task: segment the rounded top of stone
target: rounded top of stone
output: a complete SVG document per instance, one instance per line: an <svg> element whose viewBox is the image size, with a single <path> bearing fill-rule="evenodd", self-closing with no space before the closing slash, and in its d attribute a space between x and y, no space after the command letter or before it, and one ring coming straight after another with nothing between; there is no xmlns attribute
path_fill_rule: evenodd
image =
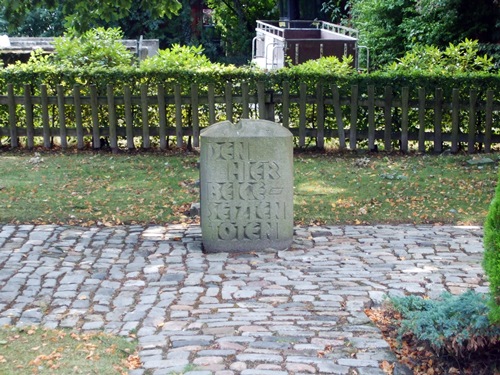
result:
<svg viewBox="0 0 500 375"><path fill-rule="evenodd" d="M201 137L226 138L249 137L264 137L268 138L277 137L293 137L292 133L286 128L274 122L265 120L245 119L241 119L238 123L234 124L229 121L224 121L216 123L204 129L201 133Z"/></svg>

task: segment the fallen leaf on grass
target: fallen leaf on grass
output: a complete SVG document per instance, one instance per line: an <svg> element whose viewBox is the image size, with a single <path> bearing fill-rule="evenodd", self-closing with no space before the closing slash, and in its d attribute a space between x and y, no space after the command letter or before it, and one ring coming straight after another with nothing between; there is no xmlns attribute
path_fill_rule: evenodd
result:
<svg viewBox="0 0 500 375"><path fill-rule="evenodd" d="M129 355L126 361L126 365L129 370L132 370L140 368L142 365L142 363L138 355Z"/></svg>
<svg viewBox="0 0 500 375"><path fill-rule="evenodd" d="M99 354L95 354L94 350L93 352L92 350L85 358L88 360L94 361L98 361L100 358Z"/></svg>
<svg viewBox="0 0 500 375"><path fill-rule="evenodd" d="M62 357L61 352L60 354L57 350L50 353L52 354L46 355L40 355L38 356L33 360L29 362L30 365L35 366L41 365L43 362L47 362L48 365L53 365L54 361L58 360Z"/></svg>

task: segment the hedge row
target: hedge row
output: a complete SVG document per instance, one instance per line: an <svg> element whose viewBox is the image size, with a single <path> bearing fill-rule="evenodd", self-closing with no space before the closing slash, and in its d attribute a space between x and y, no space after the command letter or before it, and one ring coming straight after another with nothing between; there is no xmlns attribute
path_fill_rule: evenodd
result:
<svg viewBox="0 0 500 375"><path fill-rule="evenodd" d="M266 82L266 88L270 90L282 87L283 82L289 82L292 92L297 91L300 83L307 83L312 93L317 83L334 83L341 89L349 89L353 85L364 87L371 85L381 88L385 86L391 86L396 88L407 87L413 88L421 87L431 91L438 87L443 89L445 96L453 87L465 91L475 90L482 93L488 88L500 93L500 74L482 73L468 73L445 76L441 75L409 74L379 72L368 74L337 75L325 73L294 72L286 69L269 72L265 72L249 68L238 68L229 66L210 70L192 70L178 69L151 71L143 71L136 67L97 69L90 70L78 69L69 70L49 69L28 70L24 69L15 70L9 69L0 70L0 84L5 95L7 83L11 83L18 88L22 88L26 83L34 87L44 84L53 89L59 84L69 88L76 84L86 85L94 84L103 89L108 83L118 87L129 85L132 89L139 88L142 83L152 85L178 83L187 88L194 83L202 86L212 82L221 90L227 82L235 84L242 82L248 82L251 86L260 81Z"/></svg>

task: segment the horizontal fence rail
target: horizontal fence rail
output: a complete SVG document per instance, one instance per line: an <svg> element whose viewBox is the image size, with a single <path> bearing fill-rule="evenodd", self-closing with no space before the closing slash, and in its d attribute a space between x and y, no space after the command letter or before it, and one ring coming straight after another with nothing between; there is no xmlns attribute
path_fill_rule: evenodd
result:
<svg viewBox="0 0 500 375"><path fill-rule="evenodd" d="M151 86L144 84L134 89L125 85L118 89L110 85L99 91L95 85L67 87L59 85L52 91L45 84L39 87L6 85L6 95L0 95L0 142L13 148L22 147L32 148L38 145L51 149L55 139L63 150L75 143L78 150L88 146L98 149L108 145L112 150L156 147L167 149L171 140L178 147L183 147L187 142L198 148L200 131L205 127L222 120L237 121L241 118L264 119L277 122L290 129L294 136L298 147L315 146L323 149L328 141L341 149L366 147L370 150L382 149L388 151L397 149L407 153L412 147L423 153L429 149L439 153L446 148L455 153L464 148L469 154L481 150L490 153L492 145L500 143L500 98L493 90L460 92L457 88L450 90L446 96L443 89L376 87L372 85L365 87L351 86L349 90L342 90L334 84L319 84L312 87L302 83L292 89L286 81L281 87L268 90L263 81L251 88L246 82L233 83L216 92L215 84L183 86L179 84Z"/></svg>

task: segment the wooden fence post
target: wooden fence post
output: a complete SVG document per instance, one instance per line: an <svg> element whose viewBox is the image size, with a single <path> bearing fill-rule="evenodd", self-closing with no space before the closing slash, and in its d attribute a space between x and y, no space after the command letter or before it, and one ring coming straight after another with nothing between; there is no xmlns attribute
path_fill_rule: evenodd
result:
<svg viewBox="0 0 500 375"><path fill-rule="evenodd" d="M435 92L434 105L434 150L437 154L442 152L442 124L443 90L440 88L436 88Z"/></svg>
<svg viewBox="0 0 500 375"><path fill-rule="evenodd" d="M132 98L131 89L129 85L125 85L123 89L124 91L124 105L126 133L127 141L127 149L132 151L135 147L134 143L133 116Z"/></svg>
<svg viewBox="0 0 500 375"><path fill-rule="evenodd" d="M468 138L468 153L472 155L475 151L476 127L476 121L477 95L478 97L477 91L470 91L469 102L469 115Z"/></svg>
<svg viewBox="0 0 500 375"><path fill-rule="evenodd" d="M47 88L45 84L40 85L41 99L41 108L42 116L43 136L43 140L44 148L49 149L51 144L50 140L51 136L50 131L49 117L48 108L48 101Z"/></svg>
<svg viewBox="0 0 500 375"><path fill-rule="evenodd" d="M107 95L109 126L109 141L111 150L115 152L118 148L117 137L117 124L116 111L114 95L114 89L112 85L108 83L107 88Z"/></svg>
<svg viewBox="0 0 500 375"><path fill-rule="evenodd" d="M401 150L404 154L408 152L408 138L409 115L409 87L403 87L402 90L401 100L402 108L401 131Z"/></svg>
<svg viewBox="0 0 500 375"><path fill-rule="evenodd" d="M208 86L208 97L209 117L209 125L213 125L216 121L215 108L215 86L213 83L209 83Z"/></svg>
<svg viewBox="0 0 500 375"><path fill-rule="evenodd" d="M452 123L451 146L451 153L457 153L459 144L459 132L460 112L459 89L454 88L452 91L452 103L451 107L452 115Z"/></svg>
<svg viewBox="0 0 500 375"><path fill-rule="evenodd" d="M150 149L150 131L149 127L148 104L148 85L144 83L141 85L140 92L141 96L140 100L141 104L141 110L142 132L142 139L143 137L142 144L144 149Z"/></svg>
<svg viewBox="0 0 500 375"><path fill-rule="evenodd" d="M192 135L193 139L193 147L199 147L199 136L200 132L199 125L199 101L198 84L191 84L191 99L192 125L193 131Z"/></svg>
<svg viewBox="0 0 500 375"><path fill-rule="evenodd" d="M336 121L338 131L339 145L339 149L345 149L346 147L345 134L344 125L342 117L342 112L340 103L340 99L339 88L334 84L330 85L332 91L333 97L333 103Z"/></svg>
<svg viewBox="0 0 500 375"><path fill-rule="evenodd" d="M284 81L283 84L282 108L282 117L283 125L286 129L290 127L290 84L288 81Z"/></svg>
<svg viewBox="0 0 500 375"><path fill-rule="evenodd" d="M29 150L33 149L34 145L34 133L33 110L33 106L31 96L31 88L29 84L24 84L24 105L26 113L26 124L27 146Z"/></svg>
<svg viewBox="0 0 500 375"><path fill-rule="evenodd" d="M423 153L425 150L425 125L426 103L426 95L425 88L421 87L418 90L419 105L418 112L419 129L418 134L418 151Z"/></svg>
<svg viewBox="0 0 500 375"><path fill-rule="evenodd" d="M374 102L375 90L374 85L369 85L368 88L368 147L370 151L374 151L375 147L375 115Z"/></svg>
<svg viewBox="0 0 500 375"><path fill-rule="evenodd" d="M265 92L265 116L264 118L269 121L275 122L275 105L273 97L275 91L269 90ZM269 100L266 99L269 98Z"/></svg>
<svg viewBox="0 0 500 375"><path fill-rule="evenodd" d="M305 83L301 82L299 86L299 115L299 147L305 147L306 129L306 123L307 119L306 114L307 86Z"/></svg>
<svg viewBox="0 0 500 375"><path fill-rule="evenodd" d="M352 85L351 88L351 97L350 104L351 108L350 117L350 150L356 150L357 144L357 127L358 105L358 89L359 91L358 85Z"/></svg>
<svg viewBox="0 0 500 375"><path fill-rule="evenodd" d="M19 146L18 141L17 127L16 120L16 108L14 91L14 87L12 83L7 84L8 101L9 123L11 142L11 147L16 148Z"/></svg>
<svg viewBox="0 0 500 375"><path fill-rule="evenodd" d="M250 117L249 114L249 107L250 103L249 96L249 86L248 82L244 81L241 85L242 95L242 113L241 118L243 119L247 119Z"/></svg>
<svg viewBox="0 0 500 375"><path fill-rule="evenodd" d="M100 149L101 145L100 139L99 118L99 108L98 101L97 88L95 85L91 85L90 88L91 111L92 113L92 123L93 145L93 149Z"/></svg>
<svg viewBox="0 0 500 375"><path fill-rule="evenodd" d="M84 134L82 114L81 97L80 87L77 83L73 88L74 103L75 115L75 122L77 142L77 149L82 150L84 147L84 139L83 134Z"/></svg>
<svg viewBox="0 0 500 375"><path fill-rule="evenodd" d="M158 104L159 124L160 150L166 150L168 146L166 138L167 121L166 116L166 108L165 91L165 87L159 83L157 90L158 90L157 94Z"/></svg>
<svg viewBox="0 0 500 375"><path fill-rule="evenodd" d="M265 83L261 81L260 81L258 82L257 83L257 87L258 107L258 113L259 119L266 119L266 115L265 90Z"/></svg>
<svg viewBox="0 0 500 375"><path fill-rule="evenodd" d="M384 147L385 151L391 151L392 147L392 102L393 98L392 87L386 85L384 92L384 120L385 124L384 131Z"/></svg>
<svg viewBox="0 0 500 375"><path fill-rule="evenodd" d="M67 135L65 115L65 105L64 90L62 85L57 85L57 96L58 116L59 122L60 138L60 142L61 148L66 149L67 147Z"/></svg>
<svg viewBox="0 0 500 375"><path fill-rule="evenodd" d="M493 116L493 95L494 93L492 89L488 89L486 93L485 117L485 128L484 145L486 154L491 152L491 143Z"/></svg>
<svg viewBox="0 0 500 375"><path fill-rule="evenodd" d="M225 95L226 115L226 119L232 123L233 121L233 103L232 86L230 82L226 82L225 87Z"/></svg>
<svg viewBox="0 0 500 375"><path fill-rule="evenodd" d="M317 132L316 141L318 149L324 149L324 131L325 117L324 94L323 83L318 83L316 88L317 116Z"/></svg>
<svg viewBox="0 0 500 375"><path fill-rule="evenodd" d="M183 140L182 117L182 107L181 86L177 82L174 86L175 109L176 132L176 144L178 148L182 148L183 144Z"/></svg>

